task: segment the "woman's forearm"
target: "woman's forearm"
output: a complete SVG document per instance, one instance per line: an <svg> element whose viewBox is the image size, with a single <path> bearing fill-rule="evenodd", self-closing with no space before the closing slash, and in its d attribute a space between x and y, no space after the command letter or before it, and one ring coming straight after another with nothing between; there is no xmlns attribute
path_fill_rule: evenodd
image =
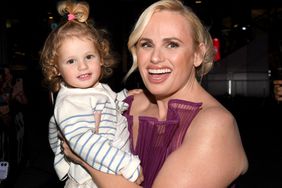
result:
<svg viewBox="0 0 282 188"><path fill-rule="evenodd" d="M100 188L141 188L141 186L138 186L138 185L127 180L123 177L120 175L116 175L104 173L93 168L88 164L85 161L81 161L81 165L86 169L91 176L93 180L97 185Z"/></svg>
<svg viewBox="0 0 282 188"><path fill-rule="evenodd" d="M125 178L121 175L118 175L108 174L95 169L77 155L71 150L63 136L59 135L60 139L62 140L61 144L62 150L63 150L66 157L71 161L82 166L91 176L94 182L96 183L99 188L120 188L118 187L125 188L142 188L136 184L131 182Z"/></svg>

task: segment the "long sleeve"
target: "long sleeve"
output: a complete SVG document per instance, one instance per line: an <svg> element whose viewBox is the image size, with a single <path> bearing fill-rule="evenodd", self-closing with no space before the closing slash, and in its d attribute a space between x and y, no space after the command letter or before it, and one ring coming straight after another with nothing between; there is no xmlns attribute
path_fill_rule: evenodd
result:
<svg viewBox="0 0 282 188"><path fill-rule="evenodd" d="M127 96L128 90L126 89L124 89L122 90L116 94L116 99L115 101L118 109L121 114L122 114L122 112L128 109L128 104L123 101Z"/></svg>
<svg viewBox="0 0 282 188"><path fill-rule="evenodd" d="M100 95L93 97L81 97L77 95L76 96L72 95L71 97L65 97L60 102L56 104L55 113L56 120L61 130L73 151L76 153L89 164L96 169L106 173L121 174L130 181L135 181L140 173L140 161L138 157L131 154L128 150L126 151L116 147L117 143L119 143L120 148L128 145L129 139L128 141L129 134L126 126L121 128L120 130L118 120L123 124L127 125L126 119L121 115L118 119L116 116L116 111L115 106L112 106L107 96ZM95 134L95 123L94 112L96 111L101 111L102 113L99 128L99 134ZM116 137L116 131L124 138L118 142L113 142Z"/></svg>
<svg viewBox="0 0 282 188"><path fill-rule="evenodd" d="M59 132L56 125L55 120L53 115L50 119L49 124L49 132L48 136L49 142L51 148L54 153L55 154L58 147L58 134Z"/></svg>
<svg viewBox="0 0 282 188"><path fill-rule="evenodd" d="M64 180L67 176L66 176L70 168L70 166L68 162L64 159L64 155L61 153L60 144L60 140L58 139L59 131L54 117L53 115L50 119L49 124L49 143L51 148L55 155L54 167L57 174L60 180Z"/></svg>

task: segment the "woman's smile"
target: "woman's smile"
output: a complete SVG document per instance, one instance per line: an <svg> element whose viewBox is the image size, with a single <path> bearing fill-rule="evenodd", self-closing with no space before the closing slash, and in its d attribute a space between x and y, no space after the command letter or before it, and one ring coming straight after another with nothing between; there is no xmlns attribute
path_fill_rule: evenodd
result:
<svg viewBox="0 0 282 188"><path fill-rule="evenodd" d="M161 83L165 81L169 76L172 71L171 69L167 68L162 68L158 69L148 69L148 78L151 83Z"/></svg>

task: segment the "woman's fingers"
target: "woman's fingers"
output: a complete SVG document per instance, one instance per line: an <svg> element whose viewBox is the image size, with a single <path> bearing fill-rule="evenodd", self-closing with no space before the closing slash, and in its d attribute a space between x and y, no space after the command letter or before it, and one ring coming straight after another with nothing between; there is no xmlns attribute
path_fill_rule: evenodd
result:
<svg viewBox="0 0 282 188"><path fill-rule="evenodd" d="M64 150L63 143L64 145L64 140L61 140L60 146L61 152L61 154L64 154Z"/></svg>
<svg viewBox="0 0 282 188"><path fill-rule="evenodd" d="M82 159L75 154L72 150L68 144L67 140L65 140L65 138L60 134L59 133L60 144L61 154L64 154L65 155L65 159L68 160L69 160L75 163L80 164L82 161Z"/></svg>

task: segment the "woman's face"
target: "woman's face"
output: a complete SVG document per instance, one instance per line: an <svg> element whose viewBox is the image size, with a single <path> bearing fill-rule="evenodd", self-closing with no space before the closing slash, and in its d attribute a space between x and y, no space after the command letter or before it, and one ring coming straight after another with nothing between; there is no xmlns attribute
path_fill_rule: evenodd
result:
<svg viewBox="0 0 282 188"><path fill-rule="evenodd" d="M72 87L81 88L87 88L95 86L98 82L100 77L101 71L101 60L99 55L93 42L85 38L81 39L76 37L72 37L64 40L61 46L58 51L58 65L59 71L64 80L68 86Z"/></svg>
<svg viewBox="0 0 282 188"><path fill-rule="evenodd" d="M190 26L182 15L176 12L166 11L162 11L154 13L139 40L137 44L137 60L139 71L145 85L150 92L156 96L159 97L177 96L181 91L188 91L184 90L195 80L195 71L193 67L194 64L197 59L194 52L193 43Z"/></svg>

